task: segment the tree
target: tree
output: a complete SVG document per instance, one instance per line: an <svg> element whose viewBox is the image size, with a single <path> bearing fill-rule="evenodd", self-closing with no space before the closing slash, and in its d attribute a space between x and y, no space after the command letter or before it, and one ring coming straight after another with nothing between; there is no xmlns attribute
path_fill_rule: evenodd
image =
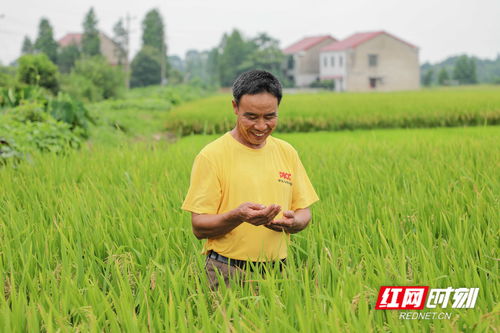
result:
<svg viewBox="0 0 500 333"><path fill-rule="evenodd" d="M100 45L99 32L97 28L97 22L98 24L97 18L92 7L91 7L85 17L83 24L83 31L84 29L82 40L82 53L88 56L92 56L101 54Z"/></svg>
<svg viewBox="0 0 500 333"><path fill-rule="evenodd" d="M286 77L283 72L282 67L285 57L279 46L279 41L264 33L262 33L248 42L249 54L245 62L239 66L239 70L243 72L248 70L255 69L265 70L272 73L274 75L285 85Z"/></svg>
<svg viewBox="0 0 500 333"><path fill-rule="evenodd" d="M160 61L160 82L163 83L164 78L167 71L167 47L165 41L165 32L163 20L160 13L157 9L153 9L148 12L142 22L143 33L142 37L143 47L150 47L157 50L158 54L160 54L159 63Z"/></svg>
<svg viewBox="0 0 500 333"><path fill-rule="evenodd" d="M168 56L169 67L177 70L180 72L184 72L185 70L185 65L183 60L177 55L170 55L172 56Z"/></svg>
<svg viewBox="0 0 500 333"><path fill-rule="evenodd" d="M221 81L220 80L220 52L219 48L216 47L209 51L206 66L207 66L206 71L207 71L208 81L209 85L214 86L219 86Z"/></svg>
<svg viewBox="0 0 500 333"><path fill-rule="evenodd" d="M441 68L440 72L438 74L438 84L441 85L448 85L449 83L450 78L448 72L445 68Z"/></svg>
<svg viewBox="0 0 500 333"><path fill-rule="evenodd" d="M34 45L34 49L38 52L45 53L52 62L56 62L57 58L57 51L58 45L53 36L53 29L49 22L45 17L40 20L39 26L38 35Z"/></svg>
<svg viewBox="0 0 500 333"><path fill-rule="evenodd" d="M143 33L142 38L143 46L148 46L152 47L156 49L160 52L166 52L165 37L164 26L162 17L157 9L153 9L148 12L142 22Z"/></svg>
<svg viewBox="0 0 500 333"><path fill-rule="evenodd" d="M23 42L21 53L24 54L30 54L34 53L34 46L29 37L27 36L25 36Z"/></svg>
<svg viewBox="0 0 500 333"><path fill-rule="evenodd" d="M51 62L47 55L44 53L41 54L25 55L19 58L19 65L17 75L19 81L31 85L37 85L46 88L54 93L57 93L59 89L59 85L57 77L57 66Z"/></svg>
<svg viewBox="0 0 500 333"><path fill-rule="evenodd" d="M120 18L118 22L114 25L113 29L114 35L114 40L118 45L120 47L115 49L116 55L118 59L118 64L123 65L127 64L126 63L127 52L128 46L128 32L125 28L123 24L123 20Z"/></svg>
<svg viewBox="0 0 500 333"><path fill-rule="evenodd" d="M473 57L469 58L469 64L470 82L472 84L476 84L477 82L477 81L476 62L474 58Z"/></svg>
<svg viewBox="0 0 500 333"><path fill-rule="evenodd" d="M207 80L206 63L208 52L199 52L196 50L188 50L185 57L185 69L187 80L192 80L196 78L200 80L205 82Z"/></svg>
<svg viewBox="0 0 500 333"><path fill-rule="evenodd" d="M178 84L183 82L184 80L184 72L185 68L183 60L178 56L177 55L167 56L168 62L168 72L167 76L169 79L169 83L174 84Z"/></svg>
<svg viewBox="0 0 500 333"><path fill-rule="evenodd" d="M117 57L119 65L123 65L123 67L125 74L125 85L128 90L130 85L129 64L128 58L129 40L129 34L128 30L124 26L123 21L124 20L120 18L118 22L114 25L113 29L114 35L114 40L118 46L115 50L115 56Z"/></svg>
<svg viewBox="0 0 500 333"><path fill-rule="evenodd" d="M240 69L240 65L245 62L248 56L250 47L243 38L240 32L235 29L232 33L221 41L222 47L222 53L220 57L220 68L219 66L221 83L224 86L230 86L236 77L245 70Z"/></svg>
<svg viewBox="0 0 500 333"><path fill-rule="evenodd" d="M58 55L58 59L57 64L62 74L63 73L69 73L74 66L76 61L81 57L81 53L79 48L76 44L71 44L61 48Z"/></svg>
<svg viewBox="0 0 500 333"><path fill-rule="evenodd" d="M477 83L476 68L475 60L465 55L461 55L455 63L453 74L453 78L459 82L459 84L472 84Z"/></svg>
<svg viewBox="0 0 500 333"><path fill-rule="evenodd" d="M161 71L161 66L160 62L161 54L157 49L150 46L144 46L137 54L134 58L131 63L131 79L130 83L131 87L138 87L159 84L161 83L161 77L157 74Z"/></svg>
<svg viewBox="0 0 500 333"><path fill-rule="evenodd" d="M422 78L422 84L425 86L429 86L432 84L434 72L433 69L430 69L426 71Z"/></svg>

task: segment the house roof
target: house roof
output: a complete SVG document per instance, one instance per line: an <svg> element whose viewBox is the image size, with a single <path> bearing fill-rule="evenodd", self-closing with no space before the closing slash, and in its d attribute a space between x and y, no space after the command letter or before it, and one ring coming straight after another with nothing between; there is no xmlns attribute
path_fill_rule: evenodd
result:
<svg viewBox="0 0 500 333"><path fill-rule="evenodd" d="M352 35L341 41L332 43L322 48L321 51L339 51L354 48L361 44L366 42L380 35L384 34L393 38L414 48L418 48L416 46L405 41L395 36L384 31L374 31L372 32L368 32L356 33Z"/></svg>
<svg viewBox="0 0 500 333"><path fill-rule="evenodd" d="M68 33L58 41L59 45L63 47L67 46L71 44L81 45L82 37L83 37L83 33ZM100 39L106 39L113 43L116 47L120 47L120 45L118 44L112 39L102 32L99 31L99 35Z"/></svg>
<svg viewBox="0 0 500 333"><path fill-rule="evenodd" d="M318 36L306 37L293 44L289 46L283 50L283 53L287 54L291 54L306 50L324 41L325 40L330 39L334 42L338 40L329 35L321 35L323 36Z"/></svg>
<svg viewBox="0 0 500 333"><path fill-rule="evenodd" d="M78 33L68 33L58 41L59 45L63 47L73 44L79 45L81 43L82 35L84 34Z"/></svg>

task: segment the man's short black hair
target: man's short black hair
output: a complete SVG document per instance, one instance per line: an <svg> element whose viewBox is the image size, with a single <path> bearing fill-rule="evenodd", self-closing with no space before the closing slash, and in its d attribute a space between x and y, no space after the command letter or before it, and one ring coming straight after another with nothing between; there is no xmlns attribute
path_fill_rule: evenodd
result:
<svg viewBox="0 0 500 333"><path fill-rule="evenodd" d="M261 70L252 70L243 73L237 77L233 84L232 89L234 100L238 106L239 102L243 95L247 94L252 95L258 94L263 92L267 92L276 97L279 105L282 97L282 86L277 78L269 72Z"/></svg>

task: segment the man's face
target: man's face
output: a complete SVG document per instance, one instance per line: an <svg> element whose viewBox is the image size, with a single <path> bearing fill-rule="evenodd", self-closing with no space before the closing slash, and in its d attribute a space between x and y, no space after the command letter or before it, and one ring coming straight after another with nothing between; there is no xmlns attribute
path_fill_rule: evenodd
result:
<svg viewBox="0 0 500 333"><path fill-rule="evenodd" d="M239 105L236 105L235 101L232 102L234 111L237 116L237 129L239 138L242 143L252 148L260 148L264 146L267 138L273 131L277 124L278 112L278 99L270 93L264 92L253 95L244 94L240 99Z"/></svg>

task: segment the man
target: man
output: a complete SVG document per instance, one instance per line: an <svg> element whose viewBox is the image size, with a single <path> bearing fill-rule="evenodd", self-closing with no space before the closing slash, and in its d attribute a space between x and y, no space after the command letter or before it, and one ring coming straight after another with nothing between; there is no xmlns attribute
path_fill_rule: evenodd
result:
<svg viewBox="0 0 500 333"><path fill-rule="evenodd" d="M273 75L265 71L253 70L240 75L233 84L233 97L232 106L237 119L235 128L203 148L196 158L192 169L190 187L181 209L192 212L192 226L194 235L199 239L208 238L203 251L207 256L205 268L209 279L211 289L218 288L217 269L222 275L227 286L230 276L239 273L250 265L283 263L287 255L287 243L290 234L303 230L311 219L310 205L319 200L309 180L297 153L290 144L270 136L277 124L278 116L278 109L282 96L281 84Z"/></svg>

